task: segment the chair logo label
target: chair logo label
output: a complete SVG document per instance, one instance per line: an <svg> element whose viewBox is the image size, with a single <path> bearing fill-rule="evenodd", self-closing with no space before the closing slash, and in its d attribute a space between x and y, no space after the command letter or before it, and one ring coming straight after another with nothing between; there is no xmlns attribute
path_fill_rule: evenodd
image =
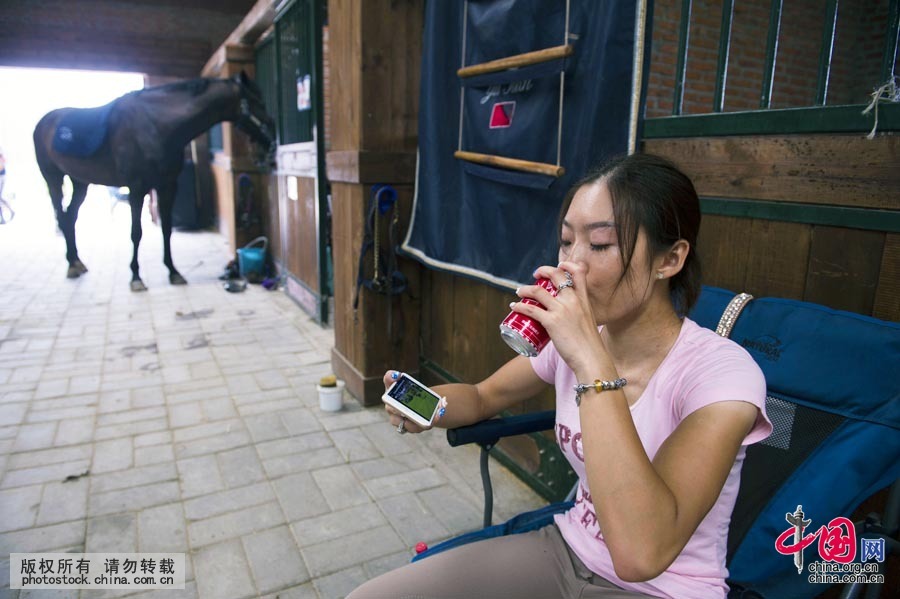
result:
<svg viewBox="0 0 900 599"><path fill-rule="evenodd" d="M802 509L802 505L798 505L794 513L786 512L785 519L790 526L775 539L775 550L782 555L792 555L798 574L802 574L804 569L804 550L816 541L820 561L812 561L805 567L809 573L808 579L810 583L844 584L854 582L867 583L883 583L883 575L879 573L879 564L885 560L885 542L883 538L861 538L859 546L860 562L855 561L857 557L857 534L853 522L845 517L839 516L809 533L804 532L812 525L812 518L807 518Z"/></svg>

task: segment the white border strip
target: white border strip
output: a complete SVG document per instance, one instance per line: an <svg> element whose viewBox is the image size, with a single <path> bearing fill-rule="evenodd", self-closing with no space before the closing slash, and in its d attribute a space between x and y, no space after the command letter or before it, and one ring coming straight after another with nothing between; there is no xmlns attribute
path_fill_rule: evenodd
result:
<svg viewBox="0 0 900 599"><path fill-rule="evenodd" d="M524 284L507 279L498 277L476 269L445 262L432 258L420 250L409 245L411 235L414 229L419 188L417 183L419 179L420 157L417 149L415 188L411 215L406 235L401 247L403 251L431 267L471 277L499 286L507 288L512 291Z"/></svg>
<svg viewBox="0 0 900 599"><path fill-rule="evenodd" d="M629 128L628 154L632 154L636 151L637 139L637 128L640 108L640 100L642 91L645 39L646 31L647 0L639 0L636 10L634 38L634 47L631 110Z"/></svg>

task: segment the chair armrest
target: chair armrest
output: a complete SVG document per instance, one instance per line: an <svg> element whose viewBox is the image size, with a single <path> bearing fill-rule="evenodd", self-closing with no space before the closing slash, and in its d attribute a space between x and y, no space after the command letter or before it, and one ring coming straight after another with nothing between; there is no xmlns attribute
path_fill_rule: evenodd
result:
<svg viewBox="0 0 900 599"><path fill-rule="evenodd" d="M485 420L475 424L447 430L447 438L450 445L454 447L471 443L476 443L482 446L494 446L500 438L551 429L555 426L555 410L544 411L515 416Z"/></svg>

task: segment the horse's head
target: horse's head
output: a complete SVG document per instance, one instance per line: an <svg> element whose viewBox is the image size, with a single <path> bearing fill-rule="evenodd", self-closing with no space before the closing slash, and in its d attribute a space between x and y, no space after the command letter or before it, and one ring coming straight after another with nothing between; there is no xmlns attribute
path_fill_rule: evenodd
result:
<svg viewBox="0 0 900 599"><path fill-rule="evenodd" d="M236 127L246 133L262 150L262 154L257 161L265 165L273 165L276 147L275 130L275 122L266 110L260 89L243 71L238 75L234 76L233 80L238 86L240 94L240 113L235 123Z"/></svg>

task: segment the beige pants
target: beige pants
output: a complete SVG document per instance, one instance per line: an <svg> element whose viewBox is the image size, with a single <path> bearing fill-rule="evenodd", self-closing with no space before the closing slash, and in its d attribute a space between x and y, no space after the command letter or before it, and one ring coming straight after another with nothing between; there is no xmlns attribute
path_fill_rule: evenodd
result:
<svg viewBox="0 0 900 599"><path fill-rule="evenodd" d="M632 599L649 596L620 588L591 572L569 549L555 525L550 525L533 532L507 536L468 544L427 558L382 575L366 583L351 593L347 599L551 599L556 597L579 599Z"/></svg>

